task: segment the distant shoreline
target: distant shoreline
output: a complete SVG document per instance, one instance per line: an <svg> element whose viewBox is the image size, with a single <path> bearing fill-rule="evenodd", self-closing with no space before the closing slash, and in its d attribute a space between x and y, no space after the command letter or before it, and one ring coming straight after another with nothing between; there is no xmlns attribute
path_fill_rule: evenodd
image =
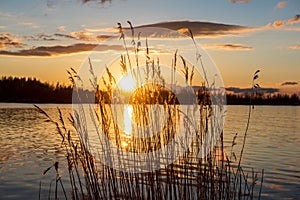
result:
<svg viewBox="0 0 300 200"><path fill-rule="evenodd" d="M72 104L73 87L62 85L58 83L55 86L48 83L43 83L34 78L1 77L0 82L0 102L7 103L20 103L43 104ZM273 94L262 92L265 90L255 90L254 94L252 89L251 92L247 90L247 92L241 93L226 93L226 99L227 105L280 105L295 106L300 105L300 97L296 94L289 95L287 94ZM111 102L110 96L107 91L99 90L96 96L94 91L84 90L80 90L82 100L79 102L90 103L98 102L99 95L103 101L107 103ZM151 103L157 101L157 97L159 97L158 103L163 104L165 101L170 102L170 100L169 91L158 88L156 96L154 99L149 95L147 97L140 94L137 102L142 102ZM208 93L207 95L207 88L198 86L193 86L197 101L200 103L209 104L210 98ZM186 94L183 93L175 94L175 99ZM130 102L131 95L123 95L129 100L124 102ZM192 103L194 102L184 101L186 102L180 102L180 105ZM175 102L179 105L179 101Z"/></svg>
<svg viewBox="0 0 300 200"><path fill-rule="evenodd" d="M56 105L70 105L74 104L72 102L68 103L64 102L0 102L0 106L2 104L7 104L11 105L15 104L32 105L36 104L41 105L47 105L51 104ZM252 105L257 106L300 106L300 104L251 104L252 107ZM228 103L224 105L237 106L250 106L250 104L230 104ZM91 104L89 103L81 103L84 104ZM180 104L183 105L189 105L187 104Z"/></svg>

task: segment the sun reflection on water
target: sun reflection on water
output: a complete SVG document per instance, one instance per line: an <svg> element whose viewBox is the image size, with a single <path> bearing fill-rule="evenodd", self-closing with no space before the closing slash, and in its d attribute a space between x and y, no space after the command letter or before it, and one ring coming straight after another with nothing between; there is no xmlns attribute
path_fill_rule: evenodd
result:
<svg viewBox="0 0 300 200"><path fill-rule="evenodd" d="M132 134L132 117L133 109L131 105L124 105L124 132L127 134Z"/></svg>

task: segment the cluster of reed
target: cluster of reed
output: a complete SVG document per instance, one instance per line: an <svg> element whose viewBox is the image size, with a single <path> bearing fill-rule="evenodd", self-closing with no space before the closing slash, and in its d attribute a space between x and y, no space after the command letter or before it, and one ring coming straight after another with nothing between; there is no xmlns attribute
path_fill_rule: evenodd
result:
<svg viewBox="0 0 300 200"><path fill-rule="evenodd" d="M214 147L203 156L198 156L207 135L208 129L216 127L209 126L213 121L212 117L213 107L208 89L205 89L199 92L196 104L197 119L191 119L182 112L175 95L170 90L168 95L160 96L161 88L156 85L164 85L164 78L161 74L159 62L151 59L148 46L146 46L145 78L155 80L152 85L148 84L140 87L131 101L135 123L140 127L146 126L155 127L159 123L165 124L160 132L151 136L146 137L146 130L138 130L137 135L128 136L118 124L117 119L113 117L114 104L106 104L112 101L113 97L119 94L114 88L116 84L115 78L108 68L106 68L107 79L101 79L105 89L105 94L99 90L99 82L94 74L92 64L90 60L91 82L96 92L96 105L88 107L94 117L93 122L99 132L94 133L96 137L100 138L100 132L106 136L114 146L125 151L138 154L154 152L162 148L176 137L176 133L180 119L183 118L186 137L189 137L189 133L193 131L197 134L186 152L167 165L163 165L166 158L161 158L162 163L158 163L159 167L136 173L129 170L119 170L130 167L137 168L145 164L133 157L126 156L120 151L116 153L109 148L110 146L99 141L99 151L106 161L100 160L95 155L86 139L88 129L83 106L76 112L68 118L76 132L69 131L59 110L59 122L54 120L38 107L38 111L45 116L47 121L55 124L58 133L62 139L62 145L65 150L68 165L67 168L69 176L69 186L65 188L58 170L59 166L57 162L43 173L47 173L52 166L56 169L55 189L49 189L49 198L53 197L57 199L61 197L73 199L249 199L260 198L261 184L259 190L254 188L258 183L258 175L254 171L249 175L242 168L241 164L248 127L250 122L251 110L250 106L247 126L244 136L243 144L239 158L225 155L224 150L223 131ZM120 35L126 49L126 54L121 56L120 60L121 70L125 73L130 70L138 85L141 72L133 68L122 27L119 23ZM192 84L194 73L194 68L189 66L182 56L181 58L183 68L182 72L187 84ZM160 104L166 116L162 119L159 112L152 114L148 110L153 108L153 104ZM141 44L133 39L131 42L137 63ZM75 99L80 100L80 95L76 95L76 81L77 75L73 69L70 78L74 84ZM118 170L107 164L117 159L123 159ZM175 72L177 65L177 55L175 51L172 68ZM152 100L147 102L137 97L147 97L152 91ZM178 149L174 148L168 149L170 156ZM253 78L253 87L257 87L254 81L257 77L257 71ZM171 77L172 81L171 86L176 81L172 73ZM235 146L236 142L234 137L231 148ZM134 36L134 29L129 21L132 33ZM134 167L127 163L134 163ZM203 85L207 84L206 80Z"/></svg>

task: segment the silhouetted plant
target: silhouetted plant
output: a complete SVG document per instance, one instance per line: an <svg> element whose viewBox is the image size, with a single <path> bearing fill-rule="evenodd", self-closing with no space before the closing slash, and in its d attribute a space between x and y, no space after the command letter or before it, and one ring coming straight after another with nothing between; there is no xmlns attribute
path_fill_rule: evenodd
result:
<svg viewBox="0 0 300 200"><path fill-rule="evenodd" d="M136 89L131 101L137 124L141 126L156 126L157 121L150 122L148 112L150 106L154 104L162 104L166 112L165 125L162 134L144 138L132 137L128 139L123 137L116 121L111 114L113 105L107 104L112 98L113 92L119 92L113 90L116 81L112 73L106 68L106 77L101 80L106 90L101 91L94 73L91 61L89 61L91 76L90 81L96 92L96 110L90 108L90 114L96 113L96 119L92 118L93 123L109 138L111 142L120 148L124 148L128 151L142 153L153 151L169 142L175 134L174 129L180 116L185 119L186 138L191 131L195 130L197 136L195 140L184 154L174 162L162 168L142 173L134 173L119 171L99 162L91 153L91 149L83 142L87 133L86 123L82 105L79 105L79 110L74 112L74 116L70 116L69 120L76 130L74 134L67 129L60 110L58 110L59 116L59 122L52 120L50 116L37 106L38 111L46 117L46 121L53 123L56 127L57 132L62 139L62 144L65 149L68 165L71 199L253 199L255 194L254 188L258 180L258 176L254 171L249 175L243 171L241 164L251 113L251 101L247 125L244 135L243 145L237 165L231 163L235 161L225 155L224 150L222 133L216 146L205 157L197 157L204 142L212 114L212 107L211 98L206 86L207 82L202 83L202 87L195 93L196 97L205 99L197 102L200 106L198 112L200 123L196 126L178 107L178 102L172 93L162 87L152 83ZM161 74L159 60L155 61L150 59L150 53L146 44L146 79L151 76L156 77L162 84L164 79ZM125 38L121 24L118 24L120 35L126 49L125 55L120 55L120 69L125 73L133 68ZM180 57L184 67L182 72L185 78L186 83L192 83L194 74L194 67L188 65L184 58ZM133 25L128 21L132 35L132 44L137 66L138 64L139 42L135 40ZM129 159L121 155L112 155L111 149L103 149L99 147L108 160L116 156L124 160ZM80 78L73 69L70 78L74 84L75 96L80 88L74 80ZM175 51L171 68L175 70L178 66L177 59L177 53ZM138 71L134 71L133 76L138 83L141 76ZM258 71L253 76L253 88L259 87L254 82L257 77ZM232 149L237 142L235 137L232 142ZM97 126L96 120L100 121L100 127ZM122 142L127 142L127 145L122 147ZM57 189L55 189L55 199L57 196ZM191 32L191 39L195 42ZM171 75L173 82L175 78ZM56 163L52 166L58 167ZM146 134L141 131L141 135ZM136 165L140 162L136 160Z"/></svg>

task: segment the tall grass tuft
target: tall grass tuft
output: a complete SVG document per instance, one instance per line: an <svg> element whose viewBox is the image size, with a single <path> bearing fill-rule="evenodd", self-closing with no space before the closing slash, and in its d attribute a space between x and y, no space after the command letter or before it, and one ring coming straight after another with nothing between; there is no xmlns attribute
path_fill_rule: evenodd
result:
<svg viewBox="0 0 300 200"><path fill-rule="evenodd" d="M101 83L104 89L100 89L98 80L94 73L91 60L89 60L91 77L90 82L96 92L95 97L96 105L88 106L92 117L92 122L98 129L97 135L101 131L115 146L129 152L138 153L154 152L170 142L175 136L179 121L183 117L186 138L192 131L196 131L196 137L185 153L166 166L162 165L157 169L134 173L124 170L117 170L97 159L85 137L89 134L83 106L69 117L69 122L73 125L75 132L67 129L61 112L58 108L59 121L55 121L45 112L36 105L37 110L46 117L46 121L55 124L58 135L63 139L61 144L64 148L68 165L69 184L66 191L58 171L58 162L46 169L44 173L48 172L53 166L56 170L55 189L49 188L49 198L58 199L58 190L63 191L63 198L70 199L249 199L260 198L262 183L262 178L259 190L254 190L260 178L257 172L246 173L242 167L242 158L250 121L252 107L250 102L248 119L242 144L242 149L237 159L233 149L237 142L235 136L232 142L230 157L224 153L223 130L215 147L204 156L198 156L202 146L205 142L206 134L212 122L211 118L213 110L211 97L207 87L208 81L204 70L203 90L197 93L197 125L180 108L176 95L164 87L164 78L160 70L159 58L151 59L147 38L145 53L145 71L139 71L139 55L141 48L139 34L136 41L133 25L128 21L132 35L132 40L129 46L126 42L122 26L118 24L120 38L123 42L126 50L124 55L120 55L120 69L125 75L129 70L138 87L128 101L131 105L134 121L140 127L147 126L156 127L158 122L150 119L154 117L159 118L161 112L152 113L148 111L156 105L162 106L165 113L163 120L165 125L160 133L145 137L146 131L138 131L138 135L129 137L118 125L117 119L113 117L114 108L113 99L120 91L114 90L117 81L110 70L106 68L106 78L102 78ZM175 85L175 72L179 66L179 60L183 67L181 72L187 84L192 85L194 74L194 66L190 66L182 56L178 56L175 51L172 62L171 85ZM125 160L133 160L136 166L131 167L138 167L144 164L132 157L124 157L120 151L116 156L109 148L99 147L99 151L107 160L122 159L124 167L128 167ZM73 68L69 73L70 79L74 85L75 97L78 86L75 80L81 79ZM155 80L149 84L140 85L142 78ZM253 76L253 89L260 86L254 82L258 77L259 70ZM130 55L132 49L136 60L132 61ZM201 56L198 56L202 66ZM191 32L191 39L195 42ZM136 66L138 70L131 70ZM170 151L170 156L174 153ZM176 148L170 150L176 151Z"/></svg>

